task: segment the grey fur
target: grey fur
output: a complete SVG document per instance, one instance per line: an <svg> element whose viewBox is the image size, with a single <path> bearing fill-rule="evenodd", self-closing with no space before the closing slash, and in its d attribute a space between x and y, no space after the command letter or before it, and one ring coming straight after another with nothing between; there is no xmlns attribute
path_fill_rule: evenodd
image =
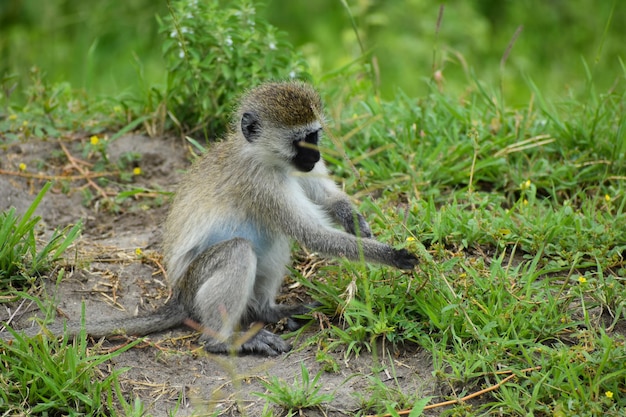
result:
<svg viewBox="0 0 626 417"><path fill-rule="evenodd" d="M168 328L190 317L201 325L206 349L212 352L248 352L273 355L288 351L290 347L282 338L264 329L248 338L237 330L254 322L273 322L309 311L307 306L281 306L275 304L275 298L286 273L290 257L290 242L292 238L309 249L325 255L377 262L403 269L411 269L418 263L415 255L372 239L371 229L362 215L356 212L349 199L330 178L322 159L311 167L295 164L299 152L312 152L299 144L306 136L321 129L319 95L310 86L300 83L275 83L262 85L244 96L234 124L237 128L225 141L212 145L210 151L195 163L181 182L165 224L163 247L168 276L174 295L170 302L151 316L114 322L113 326L88 325L87 332L94 335L106 335L117 329L132 333L143 334ZM288 113L294 110L306 119L294 126L294 116ZM236 340L244 340L240 345L232 345ZM345 232L335 228L335 224L342 226ZM164 321L155 324L154 317Z"/></svg>

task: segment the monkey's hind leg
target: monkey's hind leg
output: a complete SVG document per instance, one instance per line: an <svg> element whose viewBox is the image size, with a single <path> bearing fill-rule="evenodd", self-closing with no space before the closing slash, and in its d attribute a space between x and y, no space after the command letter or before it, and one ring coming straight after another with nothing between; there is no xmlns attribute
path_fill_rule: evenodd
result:
<svg viewBox="0 0 626 417"><path fill-rule="evenodd" d="M261 308L256 308L251 312L248 313L248 318L247 316L243 323L248 323L256 321L267 323L277 323L286 318L284 325L288 331L294 331L299 329L307 323L311 321L311 317L307 318L300 318L294 316L302 316L310 314L314 309L322 306L317 301L311 304L293 305L268 304Z"/></svg>
<svg viewBox="0 0 626 417"><path fill-rule="evenodd" d="M181 292L189 295L184 302L192 313L192 317L200 322L204 333L202 337L206 350L215 353L257 353L271 356L290 351L290 345L277 335L263 329L252 335L234 331L239 325L250 301L253 296L257 265L257 258L250 241L240 238L234 238L211 247L197 257L190 266L185 278L186 288Z"/></svg>

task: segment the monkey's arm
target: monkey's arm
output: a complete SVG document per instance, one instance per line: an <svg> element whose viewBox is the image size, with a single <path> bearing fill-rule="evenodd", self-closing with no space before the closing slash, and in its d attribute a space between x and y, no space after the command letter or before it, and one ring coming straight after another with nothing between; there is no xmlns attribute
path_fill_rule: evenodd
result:
<svg viewBox="0 0 626 417"><path fill-rule="evenodd" d="M343 257L353 260L363 260L386 264L400 269L409 270L419 263L416 256L404 249L396 249L389 245L372 239L360 239L346 232L333 228L327 219L328 217L319 205L306 198L302 195L298 195L297 190L291 193L285 193L289 196L281 201L275 201L269 206L280 212L274 217L281 220L274 226L281 228L285 234L293 238L311 250L332 256ZM266 201L270 201L276 197L268 196Z"/></svg>
<svg viewBox="0 0 626 417"><path fill-rule="evenodd" d="M355 209L347 195L341 191L335 183L329 178L325 176L325 170L317 176L304 177L300 182L305 193L310 200L323 207L335 222L342 226L345 231L353 235L366 238L370 238L373 236L369 225L363 216Z"/></svg>

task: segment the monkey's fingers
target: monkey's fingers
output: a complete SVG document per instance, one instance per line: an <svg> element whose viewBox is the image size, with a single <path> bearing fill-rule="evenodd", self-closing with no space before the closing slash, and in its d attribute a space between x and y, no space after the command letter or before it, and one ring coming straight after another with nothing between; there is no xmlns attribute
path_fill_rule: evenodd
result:
<svg viewBox="0 0 626 417"><path fill-rule="evenodd" d="M265 329L261 329L259 332L234 349L232 345L227 343L217 343L213 340L205 340L205 350L214 353L231 353L233 352L243 354L257 354L267 356L276 356L291 350L291 345L275 334Z"/></svg>
<svg viewBox="0 0 626 417"><path fill-rule="evenodd" d="M372 238L373 236L371 229L369 225L365 219L361 214L358 214L357 218L358 218L360 236L364 238Z"/></svg>
<svg viewBox="0 0 626 417"><path fill-rule="evenodd" d="M405 249L394 249L394 266L399 269L404 270L411 270L415 268L419 261L416 255L412 253Z"/></svg>
<svg viewBox="0 0 626 417"><path fill-rule="evenodd" d="M276 356L280 354L285 353L291 350L291 345L287 342L277 335L265 329L262 329L248 340L241 345L240 351L243 353L259 354L269 356Z"/></svg>
<svg viewBox="0 0 626 417"><path fill-rule="evenodd" d="M311 316L305 318L295 317L296 316L304 316L309 314L314 309L322 306L322 303L316 301L316 302L302 306L302 311L296 313L287 319L285 327L288 331L295 331L299 329L312 320L314 318Z"/></svg>

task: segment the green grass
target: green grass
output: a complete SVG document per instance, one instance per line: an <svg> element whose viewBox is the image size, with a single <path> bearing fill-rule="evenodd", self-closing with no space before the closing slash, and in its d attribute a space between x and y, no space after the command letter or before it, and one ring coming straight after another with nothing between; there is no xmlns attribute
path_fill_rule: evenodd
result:
<svg viewBox="0 0 626 417"><path fill-rule="evenodd" d="M132 347L137 343L128 344L116 352L105 354L94 353L89 346L85 334L79 335L73 343L65 339L59 341L42 337L28 338L14 332L15 339L10 343L0 342L0 410L6 415L82 415L99 416L122 415L142 415L142 407L140 403L131 404L126 402L120 388L117 378L126 369L117 369L107 374L98 367L104 363Z"/></svg>
<svg viewBox="0 0 626 417"><path fill-rule="evenodd" d="M376 350L375 341L384 339L401 348L403 343L414 342L433 352L437 378L467 393L498 382L498 371L537 368L502 387L471 411L470 415L499 411L505 415L617 415L625 405L626 355L624 326L626 297L626 145L623 85L607 94L590 93L586 101L549 102L534 90L535 101L526 108L508 109L477 85L461 100L436 92L417 100L400 94L392 103L365 98L346 111L342 128L345 133L371 119L372 124L343 146L351 162L337 158L339 176L346 177L347 189L363 188L361 195L374 192L379 199L361 198L379 239L409 247L422 255L420 271L410 274L346 263L339 268L329 268L325 282L302 280L325 306L341 305L344 325L331 328L321 337L332 340L330 348L342 347L347 355ZM344 289L350 287L353 297L346 300ZM361 180L353 179L353 167L361 174ZM381 397L379 411L385 411L385 399Z"/></svg>
<svg viewBox="0 0 626 417"><path fill-rule="evenodd" d="M11 332L15 339L11 341L0 340L0 413L7 415L89 415L93 416L116 415L123 409L123 415L142 415L142 403L137 401L131 405L124 400L117 378L124 370L116 370L105 376L98 366L134 346L130 344L115 352L103 355L95 354L88 346L86 335L82 333L72 344L66 339L59 341L43 336L28 338L2 325L3 332ZM41 277L49 273L60 261L64 252L74 243L81 230L82 223L79 218L77 223L62 230L55 229L47 242L41 243L36 239L41 218L33 214L52 185L49 181L41 189L25 213L18 216L14 207L0 214L0 293L3 303L20 299L29 299L46 311L40 299L30 294L38 291ZM61 268L58 272L58 281L63 278L65 270Z"/></svg>

